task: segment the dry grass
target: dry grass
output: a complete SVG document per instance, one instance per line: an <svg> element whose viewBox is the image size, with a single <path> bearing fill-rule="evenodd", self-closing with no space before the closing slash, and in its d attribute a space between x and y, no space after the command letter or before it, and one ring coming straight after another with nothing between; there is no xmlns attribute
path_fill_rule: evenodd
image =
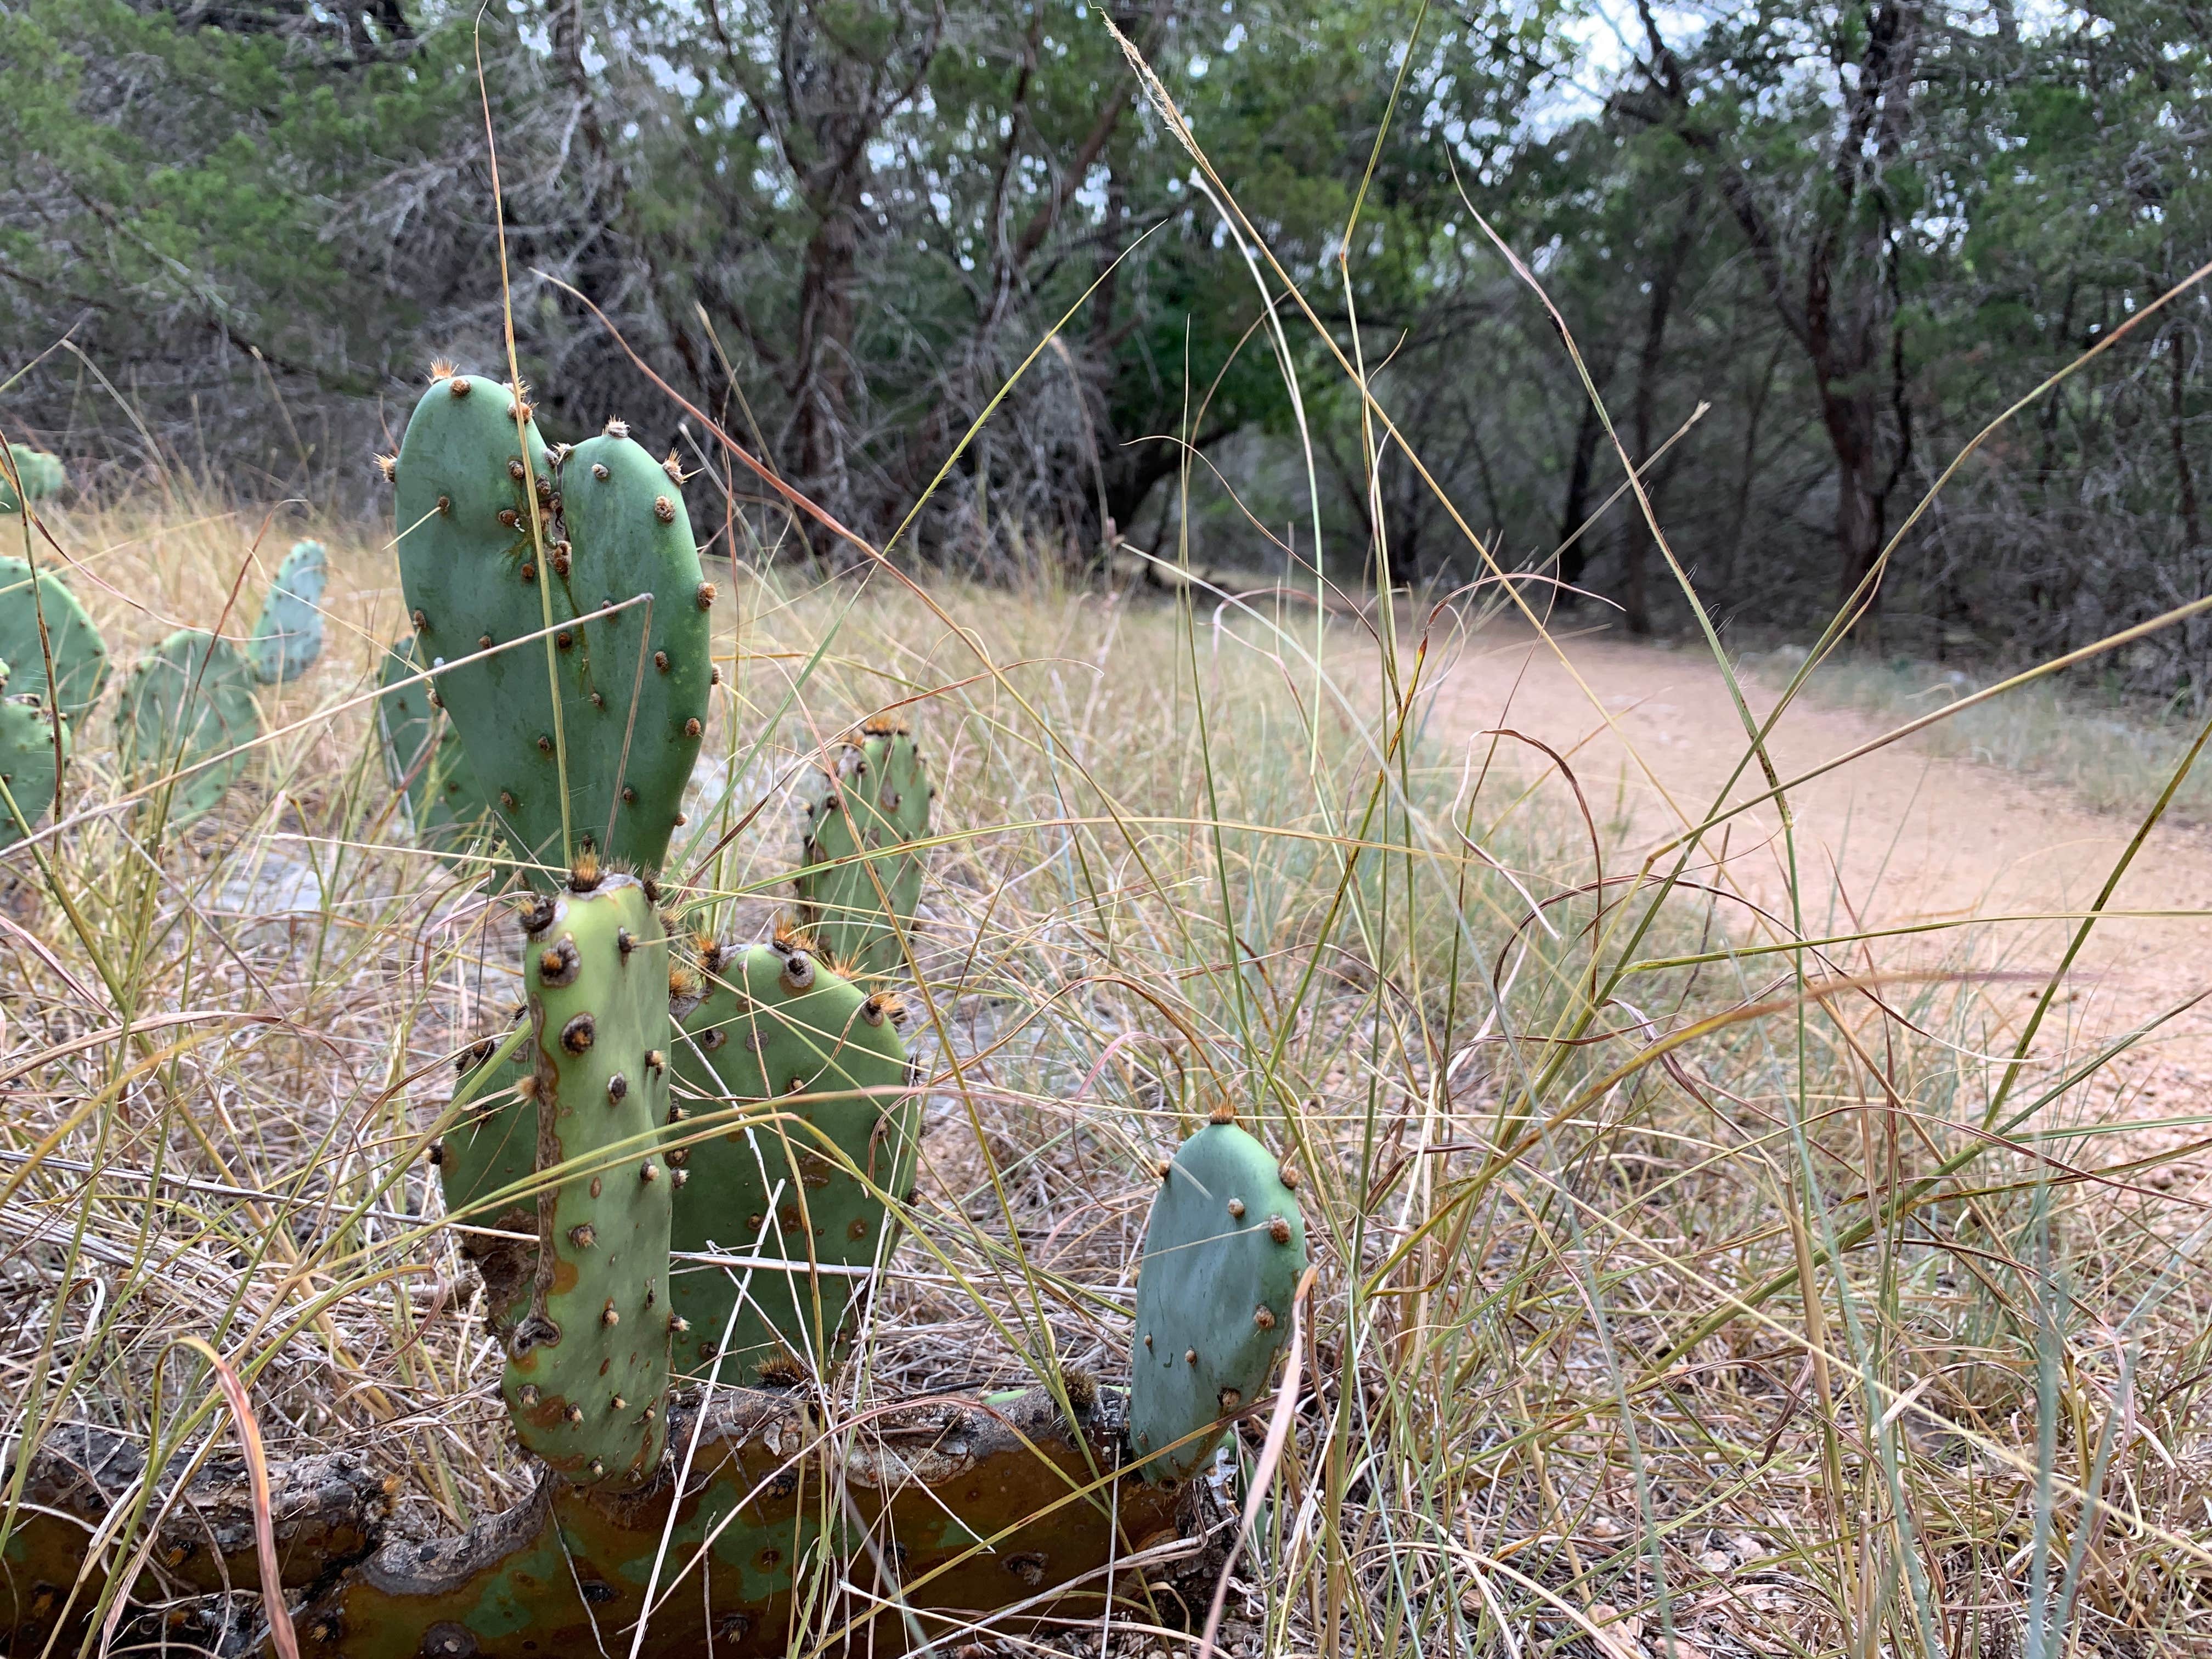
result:
<svg viewBox="0 0 2212 1659"><path fill-rule="evenodd" d="M1698 890L1593 878L1599 851L1555 780L1399 742L1420 708L1376 689L1416 666L1349 621L1328 624L1341 696L1311 709L1310 629L1086 593L805 585L786 574L730 580L714 619L726 678L681 856L686 896L725 938L756 937L775 912L797 839L781 790L806 751L861 713L912 699L944 809L924 917L923 1045L932 1069L920 1217L854 1362L823 1393L833 1412L915 1389L1007 1383L1067 1364L1120 1376L1151 1164L1223 1098L1303 1171L1319 1278L1296 1439L1231 1599L1232 1645L1267 1655L2001 1655L2212 1651L2212 1443L2195 1424L2211 1360L2199 1208L2158 1188L2134 1141L2099 1133L2116 1108L2094 1060L2047 1030L2021 1075L2002 1087L2018 996L1984 996L1968 940L1943 978L1881 985L1875 948L1744 954L1782 941ZM246 1376L274 1457L345 1445L397 1477L402 1528L445 1532L514 1498L529 1482L495 1400L496 1356L420 1153L448 1094L454 1050L507 1018L517 936L485 888L407 845L369 745L368 664L400 617L390 555L350 526L331 526L331 648L307 679L267 696L273 738L219 815L179 831L121 807L101 713L76 755L62 830L1 856L14 917L0 932L0 1389L26 1432L88 1419L187 1461L228 1443L204 1367L172 1344L204 1337ZM215 622L260 527L211 503L145 499L51 525L121 665L172 625ZM247 615L290 531L270 531L245 581ZM1116 1652L1189 1641L1124 1633Z"/></svg>

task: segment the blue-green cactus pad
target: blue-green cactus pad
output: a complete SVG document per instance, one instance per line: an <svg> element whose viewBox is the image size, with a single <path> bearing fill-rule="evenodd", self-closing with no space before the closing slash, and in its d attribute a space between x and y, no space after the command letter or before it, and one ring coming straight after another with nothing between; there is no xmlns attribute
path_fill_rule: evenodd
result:
<svg viewBox="0 0 2212 1659"><path fill-rule="evenodd" d="M256 623L250 651L257 677L264 684L287 683L304 673L319 656L323 646L324 622L320 606L327 580L327 559L322 544L310 539L296 542L279 567Z"/></svg>
<svg viewBox="0 0 2212 1659"><path fill-rule="evenodd" d="M210 763L178 780L171 802L172 817L195 817L212 810L251 762L253 751L246 747L263 731L253 671L246 655L229 641L200 629L183 629L172 634L134 667L126 683L117 717L118 744L126 778L138 788L204 761Z"/></svg>
<svg viewBox="0 0 2212 1659"><path fill-rule="evenodd" d="M73 593L49 568L40 569L34 596L31 565L21 557L0 555L0 654L15 666L10 695L39 696L55 704L64 720L76 722L100 693L107 675L107 650L101 635ZM57 673L58 694L48 696L46 648L40 635L41 612Z"/></svg>
<svg viewBox="0 0 2212 1659"><path fill-rule="evenodd" d="M1288 1334L1292 1297L1308 1261L1303 1219L1279 1166L1256 1139L1233 1123L1214 1123L1188 1139L1173 1159L1153 1202L1139 1267L1128 1437L1149 1480L1184 1479L1210 1461L1220 1435L1203 1431L1259 1399Z"/></svg>

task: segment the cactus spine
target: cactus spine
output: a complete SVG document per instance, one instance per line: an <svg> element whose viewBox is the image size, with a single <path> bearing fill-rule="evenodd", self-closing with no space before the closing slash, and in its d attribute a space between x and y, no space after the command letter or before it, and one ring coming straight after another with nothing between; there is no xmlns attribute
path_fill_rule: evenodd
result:
<svg viewBox="0 0 2212 1659"><path fill-rule="evenodd" d="M321 654L324 629L320 605L327 578L327 559L321 543L303 539L295 544L279 567L255 625L250 653L256 678L265 685L289 682L305 672Z"/></svg>
<svg viewBox="0 0 2212 1659"><path fill-rule="evenodd" d="M854 974L878 975L902 973L907 964L902 938L910 927L923 880L923 855L911 845L927 836L933 789L912 733L902 721L878 716L840 740L830 766L814 774L806 793L802 872L795 880L803 917L836 961Z"/></svg>
<svg viewBox="0 0 2212 1659"><path fill-rule="evenodd" d="M23 558L0 555L0 655L14 665L13 693L38 696L54 706L64 720L75 723L98 696L107 675L107 650L101 635L70 589L49 571L41 569L33 586L32 566ZM50 645L58 689L49 692L46 666Z"/></svg>
<svg viewBox="0 0 2212 1659"><path fill-rule="evenodd" d="M540 898L525 919L530 941L525 961L534 1054L531 1088L538 1105L534 1170L549 1180L537 1197L537 1253L526 1312L509 1336L502 1392L523 1445L578 1485L635 1487L657 1472L664 1444L672 1313L666 1298L672 1194L683 1172L668 1169L652 1142L669 1104L667 942L642 884L627 874L602 874L587 857L557 895Z"/></svg>
<svg viewBox="0 0 2212 1659"><path fill-rule="evenodd" d="M837 1350L858 1281L846 1269L876 1266L886 1217L885 1196L903 1200L914 1179L921 1103L910 1091L895 1000L845 981L795 939L707 951L708 990L680 1018L677 1071L693 1115L755 1107L740 1118L699 1129L696 1141L670 1152L695 1177L677 1196L672 1237L678 1250L775 1256L793 1264L789 1270L690 1267L672 1280L676 1306L691 1328L676 1357L678 1372L714 1375L726 1383L825 1369Z"/></svg>
<svg viewBox="0 0 2212 1659"><path fill-rule="evenodd" d="M714 592L703 580L678 486L625 432L612 430L563 455L546 448L514 392L492 380L446 373L435 379L412 416L395 468L401 575L421 657L453 666L439 678L441 696L494 811L522 855L539 866L538 885L585 846L647 872L661 866L703 728L711 672L708 613ZM559 781L564 763L568 787L565 827ZM551 680L541 634L551 626ZM642 593L651 604L618 607Z"/></svg>
<svg viewBox="0 0 2212 1659"><path fill-rule="evenodd" d="M1257 1401L1288 1335L1291 1302L1307 1263L1304 1222L1281 1167L1256 1139L1231 1121L1215 1121L1189 1138L1165 1166L1149 1218L1138 1284L1135 1347L1133 1351L1129 1439L1149 1481L1185 1479L1210 1462L1220 1435L1208 1429Z"/></svg>

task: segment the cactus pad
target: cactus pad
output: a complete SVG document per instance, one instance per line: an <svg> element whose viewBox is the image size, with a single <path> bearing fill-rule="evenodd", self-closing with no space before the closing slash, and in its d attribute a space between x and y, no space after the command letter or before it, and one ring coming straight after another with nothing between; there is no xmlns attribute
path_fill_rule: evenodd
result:
<svg viewBox="0 0 2212 1659"><path fill-rule="evenodd" d="M515 396L490 380L451 374L434 380L411 417L395 471L400 568L420 653L435 665L525 638L551 625L559 700L557 721L542 637L464 665L441 677L438 687L488 800L524 858L549 868L567 863L559 781L565 752L571 842L647 872L660 867L700 742L712 672L707 609L711 603L678 487L641 447L623 435L605 435L557 456L526 422L519 440ZM534 478L543 546L533 541L528 478ZM643 592L652 604L599 614Z"/></svg>
<svg viewBox="0 0 2212 1659"><path fill-rule="evenodd" d="M459 1254L477 1269L484 1283L490 1326L505 1338L524 1313L537 1255L535 1243L495 1234L537 1234L537 1199L521 1190L534 1174L538 1133L537 1113L526 1080L532 1076L532 1051L526 1042L485 1040L463 1053L454 1100L460 1111L434 1150L448 1217L461 1224Z"/></svg>
<svg viewBox="0 0 2212 1659"><path fill-rule="evenodd" d="M172 817L196 817L213 809L252 757L244 746L260 735L262 726L252 664L232 642L201 630L184 629L172 634L135 666L126 684L117 717L119 744L125 771L135 787L143 787L183 768L204 761L212 763L178 781L172 800Z"/></svg>
<svg viewBox="0 0 2212 1659"><path fill-rule="evenodd" d="M73 594L50 570L39 572L34 601L30 563L18 556L0 556L0 655L15 665L12 694L38 696L57 706L64 719L75 722L99 694L107 673L107 650L100 635ZM59 692L48 696L46 669L46 655L39 631L41 611L57 672Z"/></svg>
<svg viewBox="0 0 2212 1659"><path fill-rule="evenodd" d="M56 802L58 784L57 736L66 749L67 729L37 696L0 696L0 784L6 785L6 796L0 796L0 848L23 839ZM8 670L0 664L0 682L5 682Z"/></svg>
<svg viewBox="0 0 2212 1659"><path fill-rule="evenodd" d="M842 739L829 769L816 772L805 793L805 871L795 883L805 919L838 963L854 974L884 975L902 971L907 959L899 938L911 922L923 878L923 859L920 851L899 850L927 836L933 789L915 740L904 725L879 716Z"/></svg>
<svg viewBox="0 0 2212 1659"><path fill-rule="evenodd" d="M1200 1431L1258 1400L1289 1332L1291 1299L1307 1261L1303 1218L1278 1164L1257 1139L1232 1123L1216 1121L1187 1139L1165 1171L1148 1223L1138 1283L1135 1343L1133 1347L1129 1437L1133 1451L1146 1461L1142 1474L1153 1482L1183 1480L1210 1461L1219 1436Z"/></svg>
<svg viewBox="0 0 2212 1659"><path fill-rule="evenodd" d="M66 482L66 471L58 455L14 444L8 446L9 459L16 476L21 478L23 495L33 501L57 494ZM21 512L21 502L6 468L0 468L0 514L13 514Z"/></svg>
<svg viewBox="0 0 2212 1659"><path fill-rule="evenodd" d="M1100 1626L1109 1601L1143 1620L1144 1591L1103 1570L1138 1549L1203 1530L1208 1495L1201 1484L1077 1495L1113 1462L1118 1401L1108 1394L1072 1425L1044 1389L982 1401L936 1399L872 1414L863 1437L823 1437L801 1397L774 1391L717 1390L701 1429L690 1480L679 1497L671 1479L635 1497L574 1491L550 1481L517 1508L443 1541L398 1540L323 1584L295 1617L302 1651L362 1659L545 1659L545 1656L636 1652L640 1659L763 1659L793 1651L878 1656L926 1652L942 1659L969 1643ZM1164 1605L1204 1599L1217 1558L1194 1553L1187 1563L1155 1565L1149 1576ZM632 1642L672 1510L674 1524L657 1579L656 1610ZM842 1574L860 1591L823 1609L817 1599ZM842 1498L843 1522L823 1529L824 1488ZM687 1402L671 1437L689 1444L695 1419ZM883 1584L877 1562L894 1563L898 1585Z"/></svg>
<svg viewBox="0 0 2212 1659"><path fill-rule="evenodd" d="M670 1101L667 944L644 886L629 875L601 875L586 860L559 894L540 899L526 917L525 982L528 992L538 1125L534 1170L549 1179L536 1198L538 1249L526 1311L509 1337L502 1391L522 1444L577 1484L628 1489L651 1479L662 1456L672 1315L667 1295L671 1194L681 1181L651 1143Z"/></svg>
<svg viewBox="0 0 2212 1659"><path fill-rule="evenodd" d="M321 653L324 629L320 604L327 580L327 560L322 544L310 539L296 542L280 565L256 623L250 651L256 676L264 684L288 683L306 672Z"/></svg>
<svg viewBox="0 0 2212 1659"><path fill-rule="evenodd" d="M754 1267L717 1376L724 1383L746 1383L795 1359L823 1364L834 1354L859 1280L809 1267L874 1267L886 1218L884 1194L903 1199L914 1178L921 1103L905 1090L908 1066L890 997L869 995L789 942L715 951L707 994L680 1021L677 1051L679 1106L691 1119L753 1105L754 1109L669 1154L684 1159L692 1179L676 1197L674 1249L785 1258L797 1265L788 1273ZM673 1278L675 1304L689 1322L673 1361L679 1373L706 1375L713 1366L746 1270L684 1265ZM766 1200L781 1184L773 1211Z"/></svg>
<svg viewBox="0 0 2212 1659"><path fill-rule="evenodd" d="M410 639L398 641L384 654L377 710L379 744L392 787L404 793L416 842L434 850L452 850L465 844L485 819L486 809L457 732L430 703L428 684L416 680L415 642Z"/></svg>

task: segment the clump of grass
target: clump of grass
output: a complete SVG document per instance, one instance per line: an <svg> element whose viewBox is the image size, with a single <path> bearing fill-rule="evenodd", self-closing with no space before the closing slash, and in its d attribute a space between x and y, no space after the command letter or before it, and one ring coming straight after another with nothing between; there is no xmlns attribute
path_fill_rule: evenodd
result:
<svg viewBox="0 0 2212 1659"><path fill-rule="evenodd" d="M684 899L726 937L758 933L779 908L796 837L780 792L814 746L872 708L903 702L943 785L916 1003L930 1091L918 1229L821 1408L847 1419L890 1395L1124 1369L1133 1269L1154 1159L1224 1100L1302 1171L1318 1263L1295 1437L1237 1571L1229 1640L1265 1653L1975 1654L2180 1651L2207 1642L2212 1449L2195 1425L2209 1328L2193 1190L2156 1184L2205 1120L2170 1118L2151 1152L2081 1039L2046 1031L2014 1074L2022 1005L1963 929L1948 961L1890 978L1876 940L1804 949L1780 918L1737 905L1709 847L1688 882L1622 863L1556 777L1425 725L1419 640L1341 617L1323 624L1336 682L1315 703L1311 622L1040 588L1023 594L812 579L784 568L733 572L716 620L725 681L678 865ZM170 1345L204 1337L246 1377L274 1458L346 1446L396 1480L402 1531L446 1532L515 1499L529 1485L493 1393L498 1360L420 1154L463 1044L510 1018L516 938L477 869L452 869L407 845L368 744L372 651L400 621L389 557L374 537L331 525L332 646L311 677L270 694L274 739L220 813L180 833L125 805L96 714L57 832L0 859L15 886L0 942L0 1260L7 1273L0 1369L21 1433L90 1419L147 1442L158 1466L206 1456L225 1435L206 1372ZM119 659L178 623L212 623L261 530L253 514L166 498L56 514L52 529ZM1117 1653L1188 1644L1133 1626L1088 1636Z"/></svg>

